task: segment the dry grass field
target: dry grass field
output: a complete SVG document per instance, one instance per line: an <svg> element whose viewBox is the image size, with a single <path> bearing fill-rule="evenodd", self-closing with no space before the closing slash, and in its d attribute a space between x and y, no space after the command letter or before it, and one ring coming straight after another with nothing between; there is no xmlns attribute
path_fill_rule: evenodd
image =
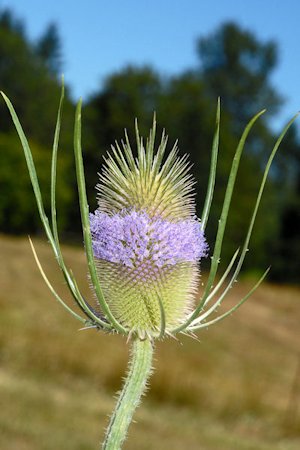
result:
<svg viewBox="0 0 300 450"><path fill-rule="evenodd" d="M170 339L156 345L155 369L149 390L135 417L136 421L131 427L125 450L293 450L300 449L300 289L272 285L265 283L239 311L224 321L198 334L200 342L183 337L179 342ZM99 449L108 415L113 408L115 391L119 389L126 365L128 346L123 338L103 334L94 330L79 331L80 325L60 307L51 296L39 274L32 256L27 239L0 236L0 251L1 259L0 284L0 450L84 450ZM48 245L43 241L35 239L35 245L50 279L62 294L67 292ZM70 247L64 247L65 256L87 294L86 269L82 250ZM236 285L224 307L228 309L251 284L245 281Z"/></svg>

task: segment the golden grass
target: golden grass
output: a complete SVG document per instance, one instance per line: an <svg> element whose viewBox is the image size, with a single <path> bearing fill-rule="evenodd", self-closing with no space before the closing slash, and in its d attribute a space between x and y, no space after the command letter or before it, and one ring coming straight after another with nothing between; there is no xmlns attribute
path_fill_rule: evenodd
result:
<svg viewBox="0 0 300 450"><path fill-rule="evenodd" d="M244 449L249 450L295 450L300 448L300 350L299 345L300 289L265 284L239 311L226 320L199 334L200 342L183 337L180 342L168 340L156 345L155 370L149 391L136 415L137 423L131 426L125 450L177 450L181 449L220 450ZM114 405L114 393L120 386L125 371L128 347L122 337L105 335L94 330L78 331L80 325L57 304L48 291L36 268L27 239L1 236L0 241L1 268L0 275L0 325L0 448L4 450L80 450L98 448L107 419ZM63 295L67 292L50 250L45 242L34 240L47 275ZM88 295L84 255L80 249L65 247L64 251L68 262ZM225 307L233 304L249 285L245 282L237 284L231 292Z"/></svg>

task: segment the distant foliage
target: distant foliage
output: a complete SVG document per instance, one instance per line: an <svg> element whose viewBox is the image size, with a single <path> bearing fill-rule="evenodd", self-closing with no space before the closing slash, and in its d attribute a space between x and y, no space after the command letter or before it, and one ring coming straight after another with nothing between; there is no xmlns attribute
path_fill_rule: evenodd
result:
<svg viewBox="0 0 300 450"><path fill-rule="evenodd" d="M224 255L228 259L240 244L257 191L267 154L275 137L269 120L280 108L282 101L280 93L276 92L270 80L278 60L277 45L272 41L262 42L252 33L229 21L223 24L210 35L202 37L197 42L199 65L176 76L167 78L148 66L139 67L129 66L118 72L109 75L104 83L86 101L83 113L83 140L88 196L91 209L96 207L96 186L103 156L114 142L123 138L125 127L132 140L134 133L134 119L138 118L141 134L145 136L152 122L154 110L169 136L170 146L178 137L180 153L190 153L197 182L196 188L199 206L204 197L207 179L217 97L221 95L221 148L214 207L208 229L208 241L213 242L232 154L241 130L252 115L262 108L269 109L256 126L246 147L238 178L238 188L233 199L233 213L227 228L228 237ZM24 25L8 10L0 12L0 85L13 102L27 134L31 138L43 181L50 172L50 153L58 104L63 55L58 27L51 23L36 42L29 42ZM273 276L277 279L299 281L300 217L300 144L295 128L287 138L277 157L267 188L251 243L251 266L261 268L273 263ZM22 152L16 140L9 115L1 102L0 107L0 225L2 232L23 233L36 231L38 226L31 188L25 172ZM64 110L63 125L59 155L60 173L58 183L58 197L60 202L59 223L68 232L79 233L79 221L73 163L73 102L67 94ZM45 183L44 191L47 201L48 187Z"/></svg>
<svg viewBox="0 0 300 450"><path fill-rule="evenodd" d="M24 158L20 151L20 142L18 138L15 134L0 134L0 155L1 160L0 169L0 217L1 231L8 233L24 233L25 231L36 232L40 229L40 220L37 214L30 181ZM50 208L50 192L49 185L50 169L50 148L45 148L34 142L30 143L33 152L34 158L39 168L39 175L46 208ZM66 206L71 199L72 194L69 186L64 177L61 177L58 193L58 202L61 212L63 213ZM63 214L60 214L61 221L66 225L67 217Z"/></svg>
<svg viewBox="0 0 300 450"><path fill-rule="evenodd" d="M0 89L9 94L22 120L22 125L32 141L32 145L41 173L41 180L49 179L50 169L50 157L60 89L60 83L49 70L48 65L36 50L35 46L29 41L23 27L10 12L4 11L0 16ZM0 206L0 227L2 231L13 233L25 233L38 230L38 219L32 195L32 189L25 168L24 158L20 151L20 146L12 122L2 102L0 108ZM65 105L64 126L62 133L60 159L60 179L58 196L62 207L60 213L61 222L66 228L70 221L71 207L74 203L74 191L72 187L72 169L73 115L71 102L68 98ZM44 194L47 202L49 187L45 184Z"/></svg>
<svg viewBox="0 0 300 450"><path fill-rule="evenodd" d="M36 45L36 52L44 62L51 73L55 75L60 75L62 67L62 62L61 45L59 33L56 24L52 23L48 27L45 32L42 36L38 41Z"/></svg>
<svg viewBox="0 0 300 450"><path fill-rule="evenodd" d="M244 124L259 110L266 108L274 114L283 101L270 82L270 75L276 66L278 57L277 47L274 41L262 43L250 32L241 28L235 23L227 22L219 27L216 31L207 37L202 37L198 42L198 53L200 58L202 77L208 92L213 99L221 95L223 106L231 115L235 124L243 128Z"/></svg>

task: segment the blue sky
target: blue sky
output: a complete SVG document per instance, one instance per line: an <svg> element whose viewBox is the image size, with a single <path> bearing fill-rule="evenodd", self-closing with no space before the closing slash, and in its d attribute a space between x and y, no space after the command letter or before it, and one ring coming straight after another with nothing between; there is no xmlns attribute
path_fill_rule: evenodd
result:
<svg viewBox="0 0 300 450"><path fill-rule="evenodd" d="M286 103L274 125L280 125L300 108L300 67L299 54L300 32L300 0L254 0L250 2L234 0L158 0L146 1L128 0L124 1L110 0L77 0L44 1L38 0L0 0L0 8L10 7L20 19L24 20L28 35L33 40L42 34L48 24L53 21L58 24L63 43L64 69L65 78L72 90L73 98L86 97L101 86L106 76L130 63L140 65L148 63L164 75L177 74L188 68L196 66L198 62L195 47L196 38L210 34L224 21L232 20L254 32L259 40L264 41L272 39L278 43L279 51L279 64L271 80L275 87L286 99Z"/></svg>

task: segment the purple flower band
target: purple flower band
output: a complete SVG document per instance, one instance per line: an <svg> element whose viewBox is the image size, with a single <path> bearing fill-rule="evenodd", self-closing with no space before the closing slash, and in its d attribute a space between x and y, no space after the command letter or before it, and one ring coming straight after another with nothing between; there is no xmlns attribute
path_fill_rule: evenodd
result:
<svg viewBox="0 0 300 450"><path fill-rule="evenodd" d="M132 268L141 263L149 262L152 266L161 267L172 265L182 262L198 262L202 256L206 256L208 249L200 223L196 218L175 222L171 222L158 217L150 217L145 211L123 211L111 216L96 209L95 214L90 214L90 224L92 236L93 249L95 258L127 266Z"/></svg>

